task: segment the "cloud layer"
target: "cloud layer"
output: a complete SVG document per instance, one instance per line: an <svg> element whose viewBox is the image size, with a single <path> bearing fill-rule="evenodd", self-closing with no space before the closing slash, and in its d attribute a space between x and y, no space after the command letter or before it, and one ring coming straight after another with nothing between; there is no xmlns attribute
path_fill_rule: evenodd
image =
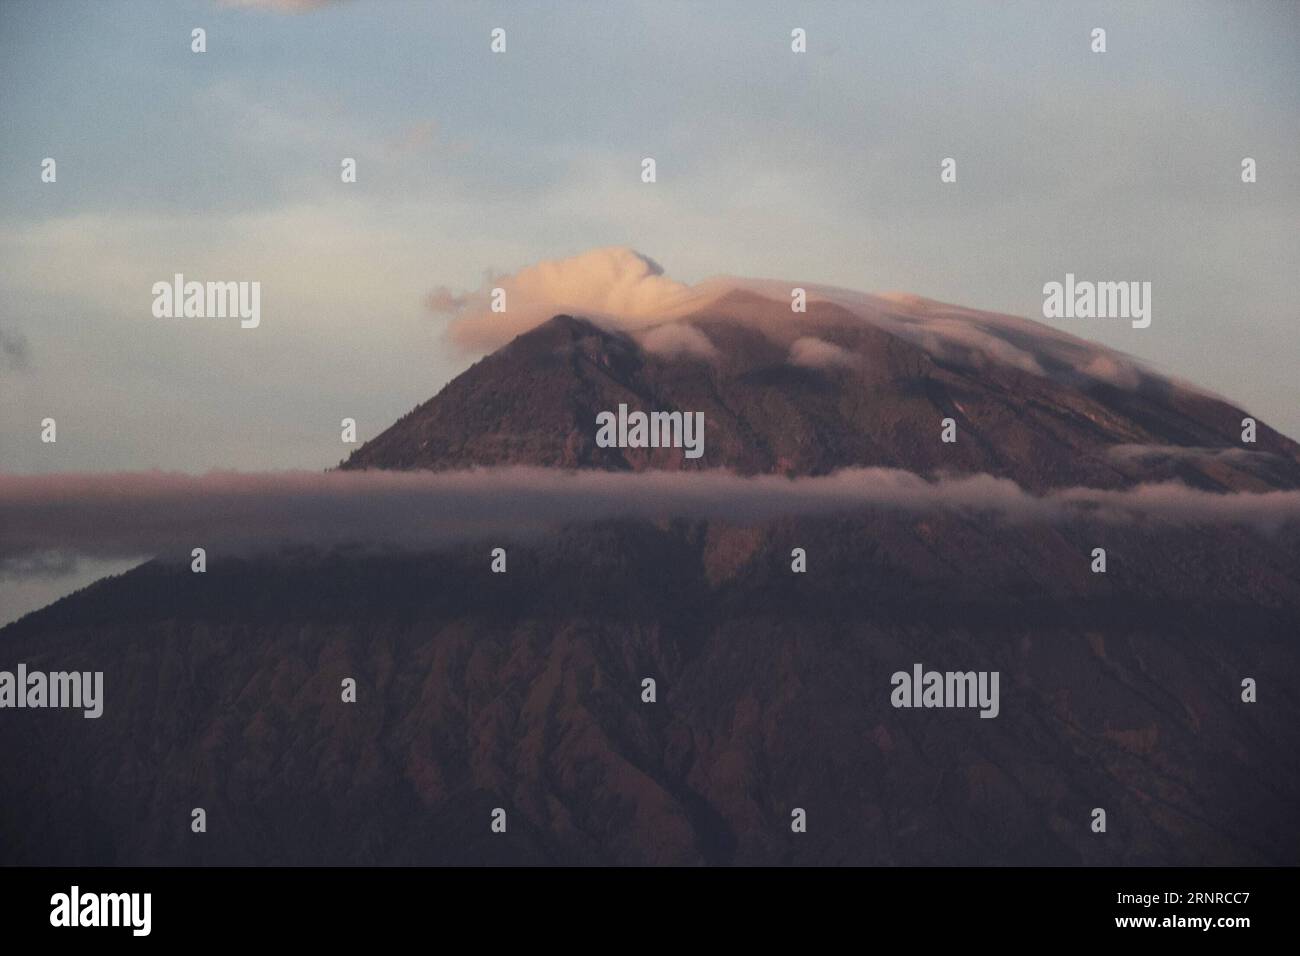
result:
<svg viewBox="0 0 1300 956"><path fill-rule="evenodd" d="M950 305L908 293L870 294L842 288L794 281L718 276L691 286L669 278L655 260L627 247L598 248L567 259L545 261L504 277L492 278L476 292L458 293L440 286L425 301L434 312L452 316L448 334L456 344L474 351L491 351L559 313L577 314L636 335L647 350L669 356L714 357L714 347L691 321L722 311L733 320L754 323L787 342L795 335L789 361L808 367L850 366L854 356L836 345L801 333L806 327L819 325L818 314L869 324L920 347L942 361L976 367L995 362L1032 374L1083 383L1098 382L1131 390L1150 378L1169 381L1130 357L1031 320ZM722 309L723 298L738 291L767 301L762 307ZM804 289L809 308L805 314L790 309L792 289ZM504 292L504 311L493 311L494 289ZM817 313L816 304L834 306L833 313Z"/></svg>
<svg viewBox="0 0 1300 956"><path fill-rule="evenodd" d="M1300 519L1300 491L1216 495L1177 484L1148 485L1125 491L1067 490L1038 497L1012 482L983 475L929 481L909 472L887 469L853 469L818 478L740 477L728 472L665 473L563 472L529 467L451 472L286 472L258 474L221 472L198 476L159 472L33 476L0 475L0 570L12 578L47 566L55 554L107 559L190 553L190 548L260 550L291 544L423 547L494 536L507 540L577 522L623 517L657 520L681 517L750 524L793 515L827 515L874 508L982 512L1013 522L1052 521L1081 516L1110 521L1155 520L1178 523L1238 523L1269 530Z"/></svg>
<svg viewBox="0 0 1300 956"><path fill-rule="evenodd" d="M648 352L669 357L677 357L688 356L703 359L711 359L717 356L717 349L703 332L693 326L680 323L666 323L649 330L639 336L640 345Z"/></svg>

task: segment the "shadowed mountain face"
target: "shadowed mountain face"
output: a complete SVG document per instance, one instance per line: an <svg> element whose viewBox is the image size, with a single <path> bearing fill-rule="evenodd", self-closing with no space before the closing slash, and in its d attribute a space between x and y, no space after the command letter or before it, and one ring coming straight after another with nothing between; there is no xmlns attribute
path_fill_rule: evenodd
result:
<svg viewBox="0 0 1300 956"><path fill-rule="evenodd" d="M0 845L8 863L834 863L909 864L1294 863L1300 856L1294 821L1300 802L1296 634L1300 626L1300 535L1263 540L1252 532L1108 530L1111 570L1095 578L1082 560L1100 528L1002 529L959 518L876 515L841 521L787 521L762 529L617 523L574 528L549 540L511 547L508 574L487 572L488 545L433 555L358 559L340 555L215 563L206 575L154 564L96 585L3 631L6 659L41 667L105 671L105 713L96 721L72 712L7 711L0 725L6 771ZM941 669L1001 671L1000 716L982 720L975 710L904 710L889 706L890 675L918 663ZM790 574L788 554L797 545L810 551L808 574ZM188 814L197 805L208 810L209 833L191 834ZM1260 680L1260 704L1241 703L1241 677ZM507 834L488 831L493 808L508 809ZM1108 811L1108 833L1089 831L1093 807ZM792 808L808 811L808 833L790 832ZM357 679L357 703L339 701L343 678ZM645 677L657 681L657 702L641 701Z"/></svg>
<svg viewBox="0 0 1300 956"><path fill-rule="evenodd" d="M1300 530L1293 522L1269 534L1224 524L1072 521L1007 523L986 515L868 508L833 518L788 518L745 527L707 521L583 523L543 536L480 541L430 554L302 551L255 559L211 554L205 575L159 561L104 581L0 631L0 668L104 671L104 716L88 721L75 711L0 711L0 861L30 863L1186 864L1300 863L1300 652ZM616 469L712 467L806 475L855 464L997 474L1035 490L1078 485L1114 488L1175 476L1210 490L1298 488L1296 445L1261 425L1258 445L1241 450L1241 410L1149 375L1123 387L1055 368L1041 375L996 362L958 362L822 302L795 328L767 302L737 293L689 320L715 350L709 360L647 349L643 339L559 316L482 361L354 455L346 467L447 468L508 463ZM635 409L705 412L705 458L687 463L678 451L595 448L595 414L624 402ZM977 710L893 708L891 674L923 668L1000 673L999 716L981 720ZM812 337L839 347L794 353L831 359L812 366L789 361L796 341ZM957 444L939 442L941 418L958 421ZM489 552L507 547L508 572L491 573ZM191 808L207 810L208 833L190 832ZM507 810L507 833L490 831L492 809ZM1258 703L1242 701L1242 679L1258 680ZM1092 548L1107 549L1106 573L1091 571ZM794 548L807 551L807 573L791 573ZM791 832L793 809L807 811L807 833ZM357 680L357 702L341 702L343 679ZM1094 807L1107 811L1107 832L1092 832Z"/></svg>
<svg viewBox="0 0 1300 956"><path fill-rule="evenodd" d="M831 303L814 303L797 324L766 299L738 291L685 323L704 335L717 352L710 358L650 353L631 337L574 317L558 316L481 361L352 455L344 468L453 468L525 463L567 468L642 469L728 468L743 473L824 474L846 466L883 466L919 472L990 473L1035 491L1077 485L1116 489L1140 482L1177 479L1207 489L1257 490L1300 487L1300 446L1262 424L1252 446L1241 444L1243 410L1151 374L1128 388L1076 375L1043 376L991 360L978 366L941 361L920 346L862 321ZM597 448L596 415L622 403L631 410L702 411L706 422L705 455L692 461L675 449ZM811 336L843 351L818 367L792 363L790 346ZM955 420L958 440L947 445L939 440L943 418Z"/></svg>

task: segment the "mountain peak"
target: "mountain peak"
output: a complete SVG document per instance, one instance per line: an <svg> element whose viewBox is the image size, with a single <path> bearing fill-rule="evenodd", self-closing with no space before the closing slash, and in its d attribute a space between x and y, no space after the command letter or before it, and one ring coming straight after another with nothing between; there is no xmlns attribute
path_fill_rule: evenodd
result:
<svg viewBox="0 0 1300 956"><path fill-rule="evenodd" d="M1036 490L1083 485L1100 488L1124 488L1143 481L1178 479L1204 488L1243 490L1300 487L1300 447L1262 424L1255 449L1244 450L1239 442L1242 412L1223 401L1161 380L1110 381L1080 370L1079 341L1064 335L1022 363L1010 351L1030 349L1028 322L934 303L927 309L964 314L976 332L962 340L950 324L941 327L967 349L928 346L903 328L902 319L863 320L860 303L817 298L802 315L743 284L714 295L697 312L628 328L604 316L558 313L518 335L354 453L342 468L450 469L510 465L617 470L726 468L744 474L816 475L847 467L892 467L922 473L988 473ZM705 425L704 453L697 459L686 458L680 448L610 448L597 445L597 415L619 410L703 413ZM983 330L995 328L1008 353L989 359ZM955 423L956 442L941 442L943 422ZM1178 449L1178 454L1139 454L1142 449Z"/></svg>

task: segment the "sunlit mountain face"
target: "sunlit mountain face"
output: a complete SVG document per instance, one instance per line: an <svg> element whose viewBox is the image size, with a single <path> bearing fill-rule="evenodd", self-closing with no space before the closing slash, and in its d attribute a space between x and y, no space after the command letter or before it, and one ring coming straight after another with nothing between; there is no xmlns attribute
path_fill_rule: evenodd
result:
<svg viewBox="0 0 1300 956"><path fill-rule="evenodd" d="M1155 374L1126 359L1044 331L1039 355L1033 328L1007 330L991 323L1000 317L970 313L969 335L950 339L873 324L832 302L814 303L799 321L789 321L789 308L750 292L734 290L697 314L633 333L572 316L556 316L483 360L351 456L344 468L453 468L524 463L566 468L641 469L727 468L746 474L819 475L847 467L891 467L924 473L991 474L1036 490L1073 486L1120 488L1169 478L1218 491L1300 487L1300 447L1266 426L1250 452L1239 442L1244 412L1223 401ZM632 409L704 411L708 454L693 460L673 451L597 447L596 415L623 403ZM936 304L918 303L890 315L902 328L910 316L963 315ZM985 348L1015 340L1014 365L989 356ZM943 418L953 419L961 439L950 443L940 441Z"/></svg>

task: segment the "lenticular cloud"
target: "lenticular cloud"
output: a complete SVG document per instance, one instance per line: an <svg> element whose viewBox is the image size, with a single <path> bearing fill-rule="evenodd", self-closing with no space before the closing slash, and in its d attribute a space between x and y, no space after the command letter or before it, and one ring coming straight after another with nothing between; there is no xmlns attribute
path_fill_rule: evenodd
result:
<svg viewBox="0 0 1300 956"><path fill-rule="evenodd" d="M1042 376L1069 377L1081 382L1096 382L1131 390L1148 380L1169 381L1132 358L1035 321L946 304L907 293L870 294L837 287L792 281L721 276L690 285L671 279L655 260L628 247L595 249L570 258L541 262L499 279L474 292L457 293L442 286L430 293L427 304L436 313L452 316L449 332L452 341L472 351L491 351L559 313L580 315L607 327L635 333L655 327L653 336L638 335L648 350L667 356L713 357L706 339L664 330L669 323L693 324L702 319L719 318L771 327L774 321L798 329L818 326L818 307L834 307L836 320L865 322L918 346L943 361L978 367L992 362ZM807 344L790 357L797 364L846 364L847 358ZM723 300L737 291L767 302L765 307L741 313L722 307ZM803 288L809 311L798 313L791 311L792 289ZM505 311L492 311L494 289L503 290Z"/></svg>

